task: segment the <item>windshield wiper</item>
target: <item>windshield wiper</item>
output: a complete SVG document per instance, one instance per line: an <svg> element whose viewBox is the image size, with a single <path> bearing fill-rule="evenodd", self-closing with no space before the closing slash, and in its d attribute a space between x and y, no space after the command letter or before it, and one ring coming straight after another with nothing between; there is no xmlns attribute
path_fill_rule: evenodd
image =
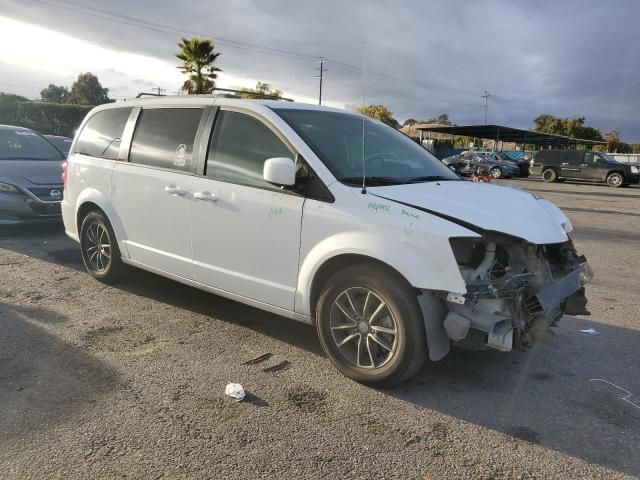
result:
<svg viewBox="0 0 640 480"><path fill-rule="evenodd" d="M457 178L450 178L439 176L420 176L418 177L412 178L408 180L407 179L407 183L418 183L422 182L441 181L447 181L460 180Z"/></svg>
<svg viewBox="0 0 640 480"><path fill-rule="evenodd" d="M366 176L365 183L366 181L366 186L376 186L393 185L397 185L406 183L406 182L397 178L381 176ZM343 182L356 185L361 186L363 180L362 175L358 177L344 177L340 180Z"/></svg>

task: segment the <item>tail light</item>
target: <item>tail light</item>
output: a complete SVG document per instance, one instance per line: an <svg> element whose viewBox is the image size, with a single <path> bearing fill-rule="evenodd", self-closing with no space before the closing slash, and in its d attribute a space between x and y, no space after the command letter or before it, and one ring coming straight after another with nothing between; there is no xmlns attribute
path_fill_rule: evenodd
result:
<svg viewBox="0 0 640 480"><path fill-rule="evenodd" d="M67 161L63 161L65 162L62 162L62 171L61 178L63 185L63 189L66 190L67 186Z"/></svg>

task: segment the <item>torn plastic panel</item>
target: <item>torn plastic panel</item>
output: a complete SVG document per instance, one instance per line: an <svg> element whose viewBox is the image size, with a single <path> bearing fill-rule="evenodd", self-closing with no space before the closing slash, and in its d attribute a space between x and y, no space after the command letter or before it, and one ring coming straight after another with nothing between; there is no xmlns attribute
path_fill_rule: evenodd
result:
<svg viewBox="0 0 640 480"><path fill-rule="evenodd" d="M450 242L462 276L466 282L467 293L463 295L444 292L439 294L448 311L442 320L442 327L447 339L464 348L492 347L502 351L525 350L534 345L549 342L551 334L550 328L565 314L578 315L587 315L584 285L592 279L593 273L584 256L578 256L571 240L558 244L536 245L517 238L496 233L485 233L481 238L452 238ZM444 345L439 345L437 351L442 354Z"/></svg>

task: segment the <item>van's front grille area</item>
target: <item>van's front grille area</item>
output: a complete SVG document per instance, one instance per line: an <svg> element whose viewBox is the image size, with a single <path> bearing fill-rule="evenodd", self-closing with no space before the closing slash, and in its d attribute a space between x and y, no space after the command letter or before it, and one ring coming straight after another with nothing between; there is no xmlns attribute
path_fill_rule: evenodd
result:
<svg viewBox="0 0 640 480"><path fill-rule="evenodd" d="M60 186L29 188L28 190L40 200L49 202L52 201L62 201L63 187L61 184Z"/></svg>

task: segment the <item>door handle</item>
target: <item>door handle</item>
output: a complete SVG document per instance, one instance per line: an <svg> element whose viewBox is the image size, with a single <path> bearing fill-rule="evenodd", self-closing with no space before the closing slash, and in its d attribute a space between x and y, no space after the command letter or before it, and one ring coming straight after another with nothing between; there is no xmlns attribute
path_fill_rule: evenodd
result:
<svg viewBox="0 0 640 480"><path fill-rule="evenodd" d="M174 185L168 185L170 186L165 186L165 192L169 193L171 195L175 195L182 196L186 195L186 191Z"/></svg>
<svg viewBox="0 0 640 480"><path fill-rule="evenodd" d="M194 194L194 198L199 200L216 202L217 200L218 202L218 196L210 192L197 192L195 193Z"/></svg>
<svg viewBox="0 0 640 480"><path fill-rule="evenodd" d="M569 165L569 163L563 163L560 165L564 166Z"/></svg>

